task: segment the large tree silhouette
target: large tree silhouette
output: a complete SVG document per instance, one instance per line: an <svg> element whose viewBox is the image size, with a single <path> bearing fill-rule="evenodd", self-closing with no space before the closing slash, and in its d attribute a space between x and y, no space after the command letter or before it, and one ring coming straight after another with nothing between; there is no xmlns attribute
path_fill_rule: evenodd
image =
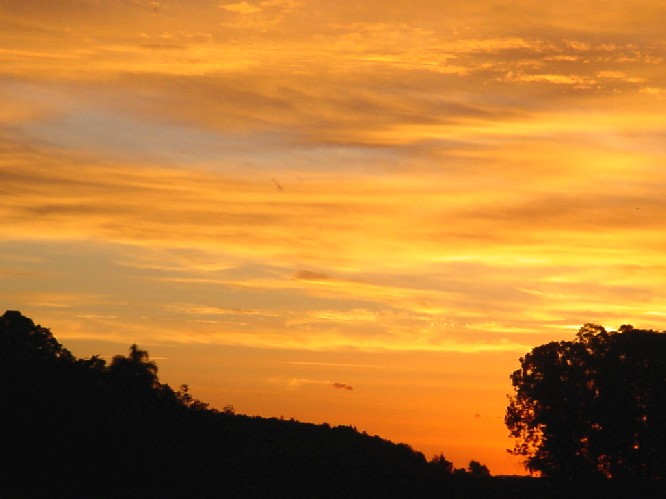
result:
<svg viewBox="0 0 666 499"><path fill-rule="evenodd" d="M623 326L617 331L608 332L601 326L586 324L577 334L573 341L552 342L535 348L520 360L521 367L510 376L516 393L509 400L505 422L516 442L513 453L526 457L527 469L549 477L579 481L596 478L635 483L658 483L666 478L666 334Z"/></svg>

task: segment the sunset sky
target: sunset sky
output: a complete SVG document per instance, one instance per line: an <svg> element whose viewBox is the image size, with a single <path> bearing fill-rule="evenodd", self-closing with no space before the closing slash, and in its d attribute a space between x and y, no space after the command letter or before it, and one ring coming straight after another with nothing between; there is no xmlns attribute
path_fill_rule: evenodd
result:
<svg viewBox="0 0 666 499"><path fill-rule="evenodd" d="M666 330L666 3L658 0L511 0L440 1L176 0L2 0L0 4L0 305L18 310L47 327L77 356L119 354L135 341L159 363L161 380L175 386L187 382L195 396L219 408L232 403L238 413L342 424L408 444L430 457L439 451L461 468L475 458L496 474L522 472L503 423L510 378L520 356L544 341L570 339L584 322Z"/></svg>

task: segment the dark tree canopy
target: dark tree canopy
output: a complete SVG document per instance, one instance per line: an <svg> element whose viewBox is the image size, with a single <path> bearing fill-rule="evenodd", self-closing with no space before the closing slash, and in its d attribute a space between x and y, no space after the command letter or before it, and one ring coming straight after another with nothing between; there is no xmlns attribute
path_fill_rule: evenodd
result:
<svg viewBox="0 0 666 499"><path fill-rule="evenodd" d="M617 331L608 332L601 326L587 324L580 329L573 341L552 342L535 348L520 360L521 368L510 375L515 393L510 399L505 419L506 424L516 442L513 453L524 456L528 470L550 477L567 480L610 479L627 483L661 483L666 477L666 334L649 330L640 330L624 325Z"/></svg>

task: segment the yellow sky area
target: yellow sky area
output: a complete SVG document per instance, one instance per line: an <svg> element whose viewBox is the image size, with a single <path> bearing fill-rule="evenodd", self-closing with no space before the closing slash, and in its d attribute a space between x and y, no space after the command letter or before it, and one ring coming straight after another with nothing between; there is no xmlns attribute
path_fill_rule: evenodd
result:
<svg viewBox="0 0 666 499"><path fill-rule="evenodd" d="M338 348L342 347L471 351L525 349L524 331L544 331L543 317L572 314L562 322L575 324L580 309L640 317L659 307L663 240L660 222L664 207L657 178L619 168L618 176L604 180L594 168L566 168L564 179L546 170L543 178L549 187L519 184L505 191L507 184L462 177L449 188L446 176L394 174L372 175L315 172L310 179L293 172L278 180L264 176L240 177L212 171L85 164L73 157L51 161L47 155L15 151L1 168L5 200L1 214L11 227L4 237L10 241L39 241L45 248L61 241L71 246L94 244L119 246L113 262L132 278L132 272L142 272L143 286L180 289L160 307L199 323L189 326L205 341L276 347ZM269 296L261 306L251 317L209 297L207 305L182 299L188 288L198 288L214 294L216 287ZM321 302L314 308L293 309L295 303L310 299ZM596 183L611 180L619 185L617 194ZM454 332L460 328L476 332L468 339ZM642 240L640 254L626 240ZM531 183L540 177L537 169L525 177ZM174 340L182 334L179 327L170 327ZM639 298L635 303L622 297L626 292ZM634 180L630 193L619 187ZM231 324L243 324L242 332L232 330ZM643 301L647 293L654 293L649 305ZM360 338L358 330L375 331ZM266 308L274 299L285 302Z"/></svg>
<svg viewBox="0 0 666 499"><path fill-rule="evenodd" d="M640 84L649 65L658 65L663 51L659 20L664 18L664 8L659 2L643 1L628 7L625 1L607 2L602 10L593 2L568 2L550 6L529 2L478 2L457 6L435 2L394 2L379 9L370 1L362 5L349 2L237 2L119 2L105 4L74 0L45 4L16 1L5 1L0 16L4 27L0 55L7 63L3 73L50 79L109 79L119 74L144 73L195 75L271 70L281 74L303 74L361 72L381 73L388 70L417 71L466 75L497 72L499 77L536 81L541 78L552 82L594 88L600 72L625 74Z"/></svg>
<svg viewBox="0 0 666 499"><path fill-rule="evenodd" d="M527 350L546 341L571 338L582 322L666 329L664 255L666 116L663 25L666 3L648 0L579 1L371 2L284 0L210 1L150 0L33 2L6 0L0 6L0 301L46 325L77 355L115 355L135 341L158 358L164 382L191 384L195 395L220 407L231 402L240 412L343 424L409 443L430 455L442 451L460 467L477 458L497 473L518 471L503 449L511 446L502 423L509 374Z"/></svg>

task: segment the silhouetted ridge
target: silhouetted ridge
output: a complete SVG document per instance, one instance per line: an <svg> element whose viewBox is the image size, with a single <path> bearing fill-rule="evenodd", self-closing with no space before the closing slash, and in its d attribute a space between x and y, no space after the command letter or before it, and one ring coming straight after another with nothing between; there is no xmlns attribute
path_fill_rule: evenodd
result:
<svg viewBox="0 0 666 499"><path fill-rule="evenodd" d="M503 480L491 478L482 464L472 461L469 470L457 470L441 455L429 462L408 446L356 431L353 427L307 424L296 421L235 415L230 407L220 413L192 397L186 384L176 391L158 380L158 368L145 351L132 344L127 356L116 355L109 364L98 356L79 360L58 343L50 331L15 311L7 311L0 319L0 385L4 397L0 408L0 448L6 464L0 467L0 497L33 498L67 497L72 498L150 498L188 497L205 498L379 498L460 497L511 497L516 490L535 489L537 483L525 479Z"/></svg>

